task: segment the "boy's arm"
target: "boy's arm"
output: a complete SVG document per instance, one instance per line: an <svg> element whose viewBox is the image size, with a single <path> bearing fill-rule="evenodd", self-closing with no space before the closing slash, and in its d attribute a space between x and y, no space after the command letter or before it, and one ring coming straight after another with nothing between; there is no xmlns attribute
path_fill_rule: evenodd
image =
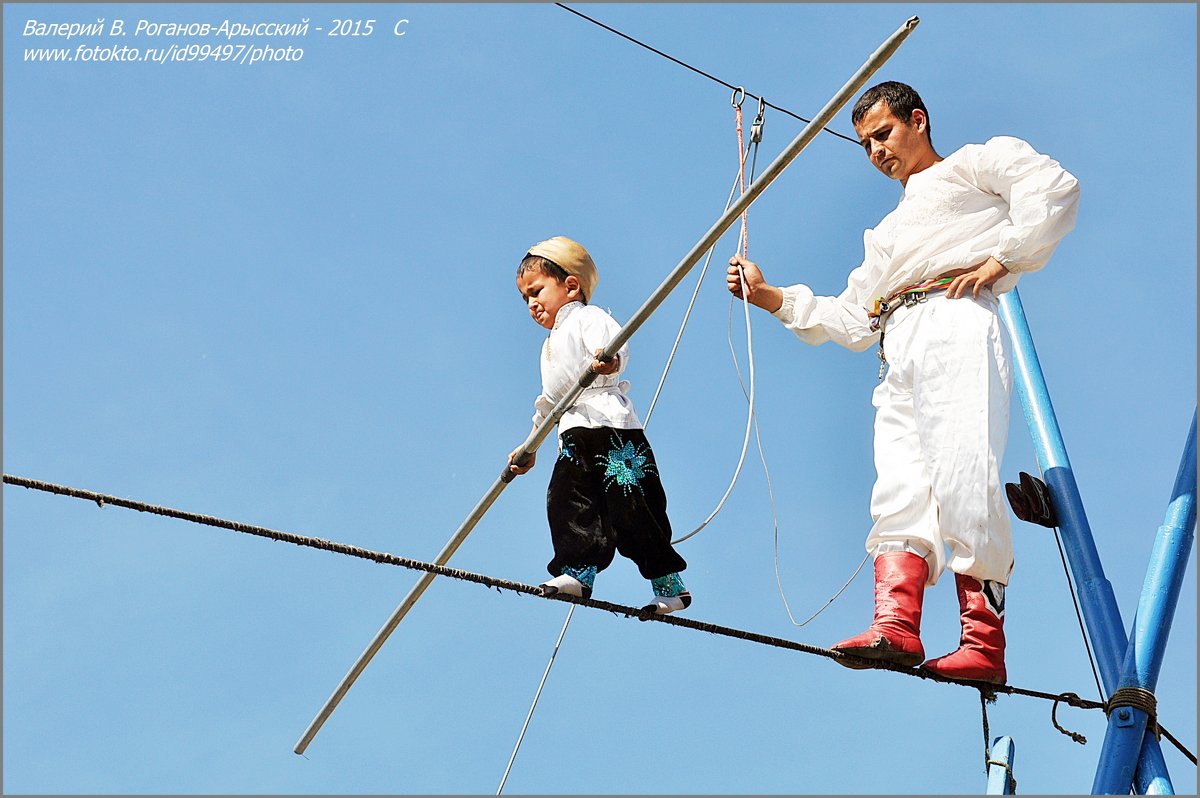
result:
<svg viewBox="0 0 1200 798"><path fill-rule="evenodd" d="M510 453L508 457L509 470L516 475L523 475L533 468L536 462L536 451L529 454L528 459L518 462L518 458L522 452L524 447L523 444ZM537 429L538 425L535 424L531 432Z"/></svg>
<svg viewBox="0 0 1200 798"><path fill-rule="evenodd" d="M623 366L621 357L619 353L615 355L609 360L601 360L600 357L604 351L604 347L600 347L595 350L594 354L595 358L591 365L591 370L599 375L611 375L619 372Z"/></svg>
<svg viewBox="0 0 1200 798"><path fill-rule="evenodd" d="M586 350L593 353L594 358L590 365L590 369L597 374L605 376L616 374L624 370L627 364L629 353L629 345L625 343L610 361L600 361L600 356L609 343L621 331L621 326L608 313L588 305L581 315L582 324L581 331L582 340Z"/></svg>

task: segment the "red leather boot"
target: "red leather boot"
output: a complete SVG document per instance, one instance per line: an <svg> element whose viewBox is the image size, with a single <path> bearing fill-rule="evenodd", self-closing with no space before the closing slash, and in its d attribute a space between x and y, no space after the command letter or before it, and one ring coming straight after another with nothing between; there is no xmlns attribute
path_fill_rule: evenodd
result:
<svg viewBox="0 0 1200 798"><path fill-rule="evenodd" d="M981 581L973 577L956 574L955 578L961 613L962 633L960 646L954 653L925 662L923 667L933 672L947 677L978 680L1001 684L1006 682L1006 671L1004 662L1005 638L1003 627L1004 605L1004 585L990 580Z"/></svg>
<svg viewBox="0 0 1200 798"><path fill-rule="evenodd" d="M833 650L869 659L881 660L911 667L924 660L924 650L919 637L924 587L928 576L928 565L924 558L910 552L899 551L881 554L875 558L875 609L874 620L865 632L833 645ZM838 659L839 663L851 668L862 668L866 666Z"/></svg>

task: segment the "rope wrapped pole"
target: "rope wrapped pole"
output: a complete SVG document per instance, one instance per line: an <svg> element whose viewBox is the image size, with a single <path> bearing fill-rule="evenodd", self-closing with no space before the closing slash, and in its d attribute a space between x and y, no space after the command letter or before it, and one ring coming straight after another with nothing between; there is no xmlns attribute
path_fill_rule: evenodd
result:
<svg viewBox="0 0 1200 798"><path fill-rule="evenodd" d="M1128 794L1130 786L1146 779L1145 774L1135 782L1135 772L1141 769L1139 758L1145 742L1157 737L1145 734L1147 728L1156 729L1157 714L1154 694L1182 584L1186 575L1195 533L1197 510L1196 416L1194 412L1164 523L1157 531L1141 595L1131 628L1118 689L1111 694L1108 704L1108 725L1092 790L1092 794ZM1171 787L1165 773L1147 785L1147 794L1165 794Z"/></svg>
<svg viewBox="0 0 1200 798"><path fill-rule="evenodd" d="M1066 554L1075 583L1078 587L1082 613L1092 642L1104 687L1110 694L1120 688L1121 666L1128 644L1125 628L1112 586L1105 574L1066 449L1018 290L1014 289L1000 296L1000 313L1013 343L1014 381L1030 431L1037 459L1057 513ZM1148 735L1142 743L1135 785L1137 792L1147 794L1160 792L1158 785L1170 785L1170 776L1158 740Z"/></svg>
<svg viewBox="0 0 1200 798"><path fill-rule="evenodd" d="M888 37L816 116L700 239L634 315L620 330L604 351L601 359L612 358L660 305L691 269L755 200L821 131L864 84L895 52L920 21L915 15ZM397 607L340 683L294 747L295 753L302 754L369 662L434 579L434 574L425 573ZM530 433L520 450L517 461L524 461L535 452L562 416L597 376L586 367L573 388L560 399L542 423ZM453 555L514 476L507 466L437 556L435 563L443 566Z"/></svg>

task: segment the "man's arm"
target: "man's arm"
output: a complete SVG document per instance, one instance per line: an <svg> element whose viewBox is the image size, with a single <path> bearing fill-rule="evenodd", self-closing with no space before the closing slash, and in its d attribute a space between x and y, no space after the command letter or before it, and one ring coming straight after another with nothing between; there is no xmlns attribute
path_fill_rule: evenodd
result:
<svg viewBox="0 0 1200 798"><path fill-rule="evenodd" d="M766 282L761 270L752 262L735 255L730 260L730 265L727 271L727 288L738 299L744 298L752 304L774 314L782 307L784 299L782 290ZM743 281L739 271L739 266L746 286L746 296L743 298Z"/></svg>
<svg viewBox="0 0 1200 798"><path fill-rule="evenodd" d="M870 329L870 321L861 297L867 268L865 264L851 273L846 290L839 297L817 296L806 286L799 284L782 288L768 283L756 264L735 254L727 271L727 287L734 296L742 297L742 274L745 280L747 301L770 312L803 341L811 345L832 341L854 351L863 351L878 339L878 332Z"/></svg>
<svg viewBox="0 0 1200 798"><path fill-rule="evenodd" d="M998 244L990 255L1013 273L1033 272L1043 267L1058 244L1075 226L1079 197L1078 180L1052 158L1036 151L1028 143L1013 137L997 136L977 150L973 163L979 187L1002 198L1009 207L1007 223L999 229Z"/></svg>

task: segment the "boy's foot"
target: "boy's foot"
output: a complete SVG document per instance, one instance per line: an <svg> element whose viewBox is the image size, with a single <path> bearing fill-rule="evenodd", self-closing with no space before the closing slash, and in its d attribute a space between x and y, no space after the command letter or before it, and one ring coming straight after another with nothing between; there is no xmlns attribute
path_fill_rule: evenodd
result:
<svg viewBox="0 0 1200 798"><path fill-rule="evenodd" d="M692 598L689 592L686 591L676 596L655 596L650 603L646 604L642 609L646 614L664 615L688 608L691 604Z"/></svg>
<svg viewBox="0 0 1200 798"><path fill-rule="evenodd" d="M654 596L650 603L643 606L642 610L643 614L664 615L687 608L691 602L691 596L684 584L681 576L677 571L651 580Z"/></svg>
<svg viewBox="0 0 1200 798"><path fill-rule="evenodd" d="M562 593L587 599L592 596L592 588L570 575L563 574L540 585L541 595L548 597Z"/></svg>

